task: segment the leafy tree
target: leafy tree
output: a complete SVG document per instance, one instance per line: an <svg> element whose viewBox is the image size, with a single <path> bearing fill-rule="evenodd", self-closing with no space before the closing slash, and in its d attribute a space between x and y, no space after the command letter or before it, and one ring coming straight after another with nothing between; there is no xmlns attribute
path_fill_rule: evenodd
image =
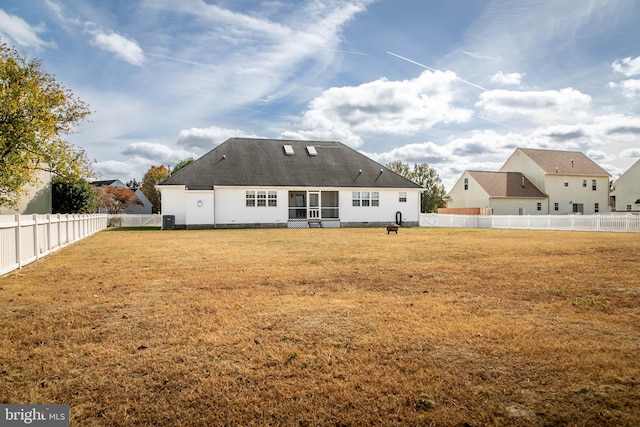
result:
<svg viewBox="0 0 640 427"><path fill-rule="evenodd" d="M109 214L118 214L125 210L130 205L135 202L140 203L136 196L134 191L126 187L103 186L98 188L96 191L97 204L99 208L106 209Z"/></svg>
<svg viewBox="0 0 640 427"><path fill-rule="evenodd" d="M53 213L62 213L83 214L95 212L95 200L96 194L92 185L88 182L84 180L70 181L65 181L59 178L54 178L52 185L53 194L52 197L52 207Z"/></svg>
<svg viewBox="0 0 640 427"><path fill-rule="evenodd" d="M179 161L175 166L171 172L173 174L177 172L195 161L192 157L189 157L189 158Z"/></svg>
<svg viewBox="0 0 640 427"><path fill-rule="evenodd" d="M443 199L446 193L445 189L436 170L425 163L418 164L414 162L413 169L410 165L398 160L385 165L390 169L424 188L425 190L422 195L421 206L421 212L425 213L432 212L437 212L438 207L444 207L445 203Z"/></svg>
<svg viewBox="0 0 640 427"><path fill-rule="evenodd" d="M40 61L25 59L14 49L0 42L0 206L15 207L26 192L25 187L29 184L38 184L38 170L46 170L66 181L71 182L94 176L89 162L84 151L64 140L63 136L71 132L75 126L88 117L90 111L85 103L74 97L71 91L65 88L50 75L44 71Z"/></svg>
<svg viewBox="0 0 640 427"><path fill-rule="evenodd" d="M139 182L134 178L134 179L127 181L125 185L129 188L135 191L136 190L141 187L141 183Z"/></svg>
<svg viewBox="0 0 640 427"><path fill-rule="evenodd" d="M149 200L152 204L152 213L159 213L161 205L160 192L154 187L169 176L169 171L165 166L161 165L162 166L153 166L147 171L142 180L141 191Z"/></svg>

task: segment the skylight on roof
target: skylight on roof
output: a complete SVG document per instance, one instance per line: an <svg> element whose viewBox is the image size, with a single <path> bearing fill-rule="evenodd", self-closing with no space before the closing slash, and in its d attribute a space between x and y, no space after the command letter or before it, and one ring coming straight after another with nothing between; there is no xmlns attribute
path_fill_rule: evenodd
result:
<svg viewBox="0 0 640 427"><path fill-rule="evenodd" d="M318 154L316 148L313 146L306 146L307 151L310 156L316 156Z"/></svg>
<svg viewBox="0 0 640 427"><path fill-rule="evenodd" d="M290 155L289 156L294 154L293 146L291 145L283 145L284 150L286 155Z"/></svg>

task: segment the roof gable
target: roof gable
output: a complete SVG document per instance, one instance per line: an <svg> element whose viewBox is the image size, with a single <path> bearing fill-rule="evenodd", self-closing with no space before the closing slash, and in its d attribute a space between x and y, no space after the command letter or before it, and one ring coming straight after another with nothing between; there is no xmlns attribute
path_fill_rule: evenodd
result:
<svg viewBox="0 0 640 427"><path fill-rule="evenodd" d="M592 160L582 153L575 151L567 151L538 149L517 148L523 153L548 174L572 175L609 176L609 174Z"/></svg>
<svg viewBox="0 0 640 427"><path fill-rule="evenodd" d="M539 189L521 173L517 172L498 172L476 171L468 171L469 175L477 182L490 197L515 198L546 198L545 194Z"/></svg>
<svg viewBox="0 0 640 427"><path fill-rule="evenodd" d="M616 184L621 183L627 183L628 180L630 184L631 183L637 183L640 176L640 160L638 160L630 167L621 175L620 175L616 181Z"/></svg>
<svg viewBox="0 0 640 427"><path fill-rule="evenodd" d="M329 141L302 141L244 138L231 138L165 180L160 185L184 185L190 189L210 189L216 186L288 186L311 187L356 187L421 189L418 185L341 143Z"/></svg>
<svg viewBox="0 0 640 427"><path fill-rule="evenodd" d="M122 187L127 186L117 179L113 179L111 180L107 180L93 181L92 180L91 185L95 187L110 186Z"/></svg>

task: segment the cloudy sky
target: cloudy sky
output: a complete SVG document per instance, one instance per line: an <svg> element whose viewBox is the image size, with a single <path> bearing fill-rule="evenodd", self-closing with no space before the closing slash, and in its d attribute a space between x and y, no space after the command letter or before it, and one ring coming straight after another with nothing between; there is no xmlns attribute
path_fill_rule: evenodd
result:
<svg viewBox="0 0 640 427"><path fill-rule="evenodd" d="M640 157L640 2L635 0L205 0L0 0L0 38L28 57L40 59L47 71L94 110L90 120L68 137L71 142L85 149L103 179L140 180L151 165L172 165L188 157L198 157L232 136L342 141L383 164L393 161L427 163L437 169L448 191L464 170L497 170L517 147L542 148L582 151L608 171L614 179Z"/></svg>

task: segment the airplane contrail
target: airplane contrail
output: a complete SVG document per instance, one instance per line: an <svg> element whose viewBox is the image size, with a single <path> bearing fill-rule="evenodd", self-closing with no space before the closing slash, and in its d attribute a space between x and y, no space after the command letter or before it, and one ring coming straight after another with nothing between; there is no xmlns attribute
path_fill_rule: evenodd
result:
<svg viewBox="0 0 640 427"><path fill-rule="evenodd" d="M391 55L424 68L435 72L440 70L435 69L410 59L394 53L387 51L387 53ZM500 122L478 115L475 116L480 119L500 126L509 129L513 131L513 129L509 126ZM456 79L462 82L479 89L483 91L489 91L489 89L483 87L468 81L460 78L456 76Z"/></svg>
<svg viewBox="0 0 640 427"><path fill-rule="evenodd" d="M368 54L366 53L361 52L357 51L349 51L336 49L324 48L319 48L321 49L335 52L347 54L357 55L368 56Z"/></svg>
<svg viewBox="0 0 640 427"><path fill-rule="evenodd" d="M394 53L387 51L387 53L391 55L401 59L419 66L434 72L439 71L439 70L432 68L420 63L410 59ZM483 91L489 91L489 89L483 87L468 81L460 78L456 76L456 79L462 82L479 89Z"/></svg>
<svg viewBox="0 0 640 427"><path fill-rule="evenodd" d="M216 67L215 65L197 62L195 61L185 60L174 57L164 55L145 52L144 55L158 58L176 62L190 65L194 65L207 68L211 68L215 69Z"/></svg>

